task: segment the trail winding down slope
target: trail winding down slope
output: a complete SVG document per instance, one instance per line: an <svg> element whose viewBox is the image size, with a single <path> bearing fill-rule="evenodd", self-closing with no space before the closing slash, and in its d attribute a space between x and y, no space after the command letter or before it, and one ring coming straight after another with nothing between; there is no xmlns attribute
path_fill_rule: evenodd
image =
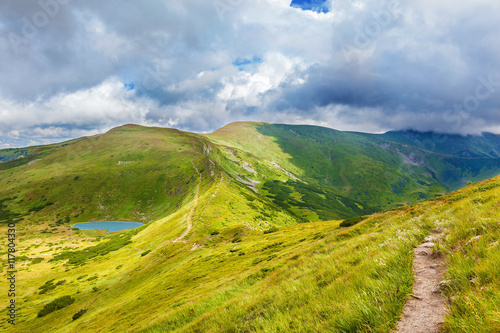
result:
<svg viewBox="0 0 500 333"><path fill-rule="evenodd" d="M426 238L426 243L419 245L414 251L414 269L416 274L412 298L406 304L400 321L398 322L397 333L436 333L441 331L441 327L444 322L444 317L446 313L445 298L440 292L439 285L445 267L442 259L433 253L434 242L439 239L435 236L430 236Z"/></svg>
<svg viewBox="0 0 500 333"><path fill-rule="evenodd" d="M199 179L198 184L196 190L195 197L193 202L193 206L190 211L187 217L187 228L178 238L173 241L174 243L179 242L188 235L192 228L192 216L197 206L198 202L200 188L201 184L202 176L195 164L193 162L193 165L195 169L199 176Z"/></svg>

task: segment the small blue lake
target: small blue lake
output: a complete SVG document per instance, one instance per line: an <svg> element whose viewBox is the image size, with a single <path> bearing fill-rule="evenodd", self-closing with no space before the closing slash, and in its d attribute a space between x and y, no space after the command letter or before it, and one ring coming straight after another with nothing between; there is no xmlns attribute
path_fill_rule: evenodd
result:
<svg viewBox="0 0 500 333"><path fill-rule="evenodd" d="M102 221L100 222L92 222L75 224L72 228L81 229L108 229L108 233L109 232L119 231L127 229L133 229L139 227L143 225L143 223L137 222L112 221Z"/></svg>

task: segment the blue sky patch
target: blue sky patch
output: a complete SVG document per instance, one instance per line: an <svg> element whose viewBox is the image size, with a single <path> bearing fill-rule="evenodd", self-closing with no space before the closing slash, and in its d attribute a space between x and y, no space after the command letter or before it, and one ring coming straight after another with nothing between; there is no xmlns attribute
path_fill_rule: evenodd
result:
<svg viewBox="0 0 500 333"><path fill-rule="evenodd" d="M124 87L128 90L129 90L129 91L134 89L135 88L135 84L132 82L128 82L130 83L124 83Z"/></svg>
<svg viewBox="0 0 500 333"><path fill-rule="evenodd" d="M325 13L329 12L328 3L327 5L327 0L292 0L290 7L291 6L292 7L299 8L303 10L309 10L314 11L320 13Z"/></svg>
<svg viewBox="0 0 500 333"><path fill-rule="evenodd" d="M240 71L244 70L247 66L253 64L262 63L262 58L258 57L259 56L255 56L251 59L245 58L240 58L234 61L232 64L237 67Z"/></svg>

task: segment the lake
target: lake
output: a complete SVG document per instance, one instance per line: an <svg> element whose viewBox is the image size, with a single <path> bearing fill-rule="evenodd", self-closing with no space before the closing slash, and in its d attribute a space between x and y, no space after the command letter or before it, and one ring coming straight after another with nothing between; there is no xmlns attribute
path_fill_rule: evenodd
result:
<svg viewBox="0 0 500 333"><path fill-rule="evenodd" d="M112 221L102 221L100 222L96 222L80 223L73 226L73 228L80 229L108 229L108 233L109 232L119 231L127 229L133 229L144 225L143 223L137 222Z"/></svg>

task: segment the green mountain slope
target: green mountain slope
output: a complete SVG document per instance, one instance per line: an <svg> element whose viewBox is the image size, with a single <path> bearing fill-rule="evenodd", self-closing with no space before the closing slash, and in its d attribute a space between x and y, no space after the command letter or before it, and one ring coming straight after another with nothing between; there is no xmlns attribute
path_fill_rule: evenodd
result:
<svg viewBox="0 0 500 333"><path fill-rule="evenodd" d="M242 207L233 180L221 177L205 190L168 217L159 219L133 231L101 236L89 231L76 231L62 226L48 233L25 219L17 224L18 260L17 287L18 323L14 328L5 322L0 323L0 330L9 332L222 332L268 331L313 332L322 331L345 332L388 332L393 328L412 287L412 249L434 230L445 233L437 251L446 257L447 269L445 279L452 281L446 290L451 310L446 319L446 328L452 332L493 332L499 329L500 271L497 264L500 257L499 228L500 178L470 186L456 193L411 207L403 207L357 220L317 222L291 225L263 232L248 224L223 226L215 222L237 214ZM186 218L194 206L193 230L179 242L172 242L186 229ZM15 218L9 214L10 204L2 202L2 223ZM63 308L52 311L42 309L56 301ZM79 319L71 319L82 310L87 310ZM276 214L276 220L284 219L283 215ZM245 223L245 214L237 216Z"/></svg>
<svg viewBox="0 0 500 333"><path fill-rule="evenodd" d="M196 168L200 170L202 179L201 194L223 180L232 180L227 189L235 195L241 213L247 216L246 223L258 228L263 225L349 218L429 199L459 188L469 181L481 180L499 174L500 158L494 157L498 136L470 137L450 136L431 150L422 148L421 143L431 139L430 134L409 132L391 132L381 135L345 132L313 126L271 125L262 123L241 122L230 124L211 134L203 135L161 128L151 128L129 125L114 129L105 134L48 146L0 151L0 156L10 161L0 162L0 194L13 212L26 216L33 222L50 220L58 225L69 225L76 222L112 219L142 221L153 221L173 213L192 200L198 182ZM240 218L231 215L216 223L221 225L241 224ZM278 220L273 216L278 213L283 217Z"/></svg>
<svg viewBox="0 0 500 333"><path fill-rule="evenodd" d="M446 140L440 139L441 144L436 143L437 147L430 146L433 150L427 149L422 143L436 142L431 133L418 133L392 132L380 135L338 131L314 126L274 125L255 123L233 123L207 136L216 142L251 153L263 161L277 161L280 166L309 184L325 191L329 190L360 201L367 205L381 210L399 205L410 204L437 196L462 187L469 181L483 180L498 175L500 168L500 160L492 148L499 145L500 137L493 135L461 137L457 136L448 136ZM464 151L469 153L462 157Z"/></svg>
<svg viewBox="0 0 500 333"><path fill-rule="evenodd" d="M11 198L10 203L11 209L22 214L30 214L31 221L51 219L61 225L70 221L102 220L110 218L149 221L172 212L180 207L184 198L192 191L196 182L192 161L204 163L194 152L196 143L188 136L179 131L129 126L113 130L103 135L52 148L46 153L29 155L25 158L5 163L6 167L0 171L0 183L3 198ZM25 159L30 162L19 165Z"/></svg>
<svg viewBox="0 0 500 333"><path fill-rule="evenodd" d="M26 150L27 156L0 164L0 178L1 194L13 212L29 217L31 222L50 220L58 225L67 225L77 222L112 219L119 220L152 221L175 212L192 199L198 181L195 168L200 170L202 181L201 194L205 192L223 179L232 181L227 189L239 198L234 200L245 207L242 211L253 226L272 224L280 225L300 221L335 219L367 214L374 211L370 207L331 190L309 185L298 180L294 181L280 170L250 153L235 149L231 151L201 135L166 129L135 126L130 125L114 129L105 134L62 144ZM237 217L227 217L222 224L241 223ZM281 214L283 219L276 220L275 214Z"/></svg>

